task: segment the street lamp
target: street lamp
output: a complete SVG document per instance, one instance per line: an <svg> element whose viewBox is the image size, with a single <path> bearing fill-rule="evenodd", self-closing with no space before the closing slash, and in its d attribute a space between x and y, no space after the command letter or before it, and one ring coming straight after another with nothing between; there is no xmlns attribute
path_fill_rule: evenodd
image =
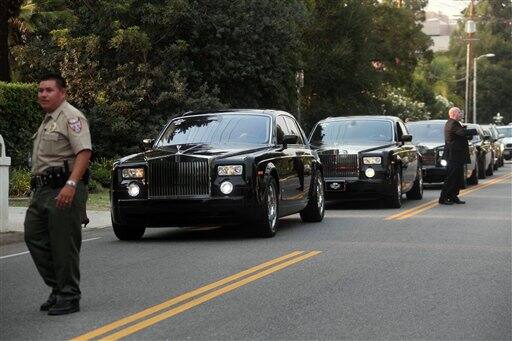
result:
<svg viewBox="0 0 512 341"><path fill-rule="evenodd" d="M489 53L487 54L481 55L474 59L473 72L474 72L473 77L474 81L473 86L473 123L477 124L477 110L476 112L477 104L477 99L476 101L477 95L477 61L482 58L490 58L495 56L495 54Z"/></svg>

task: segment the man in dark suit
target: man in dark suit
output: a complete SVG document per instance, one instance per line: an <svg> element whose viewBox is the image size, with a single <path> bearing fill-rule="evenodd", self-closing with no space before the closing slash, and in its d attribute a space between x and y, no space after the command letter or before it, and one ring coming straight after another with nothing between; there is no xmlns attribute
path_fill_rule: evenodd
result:
<svg viewBox="0 0 512 341"><path fill-rule="evenodd" d="M463 117L462 111L458 107L454 107L449 110L449 118L446 123L444 130L445 140L444 157L447 161L447 171L446 176L439 200L440 204L448 205L457 204L462 204L466 203L458 198L459 191L463 186L464 176L464 164L471 163L469 151L468 141L472 136L477 134L476 129L468 129L460 123Z"/></svg>

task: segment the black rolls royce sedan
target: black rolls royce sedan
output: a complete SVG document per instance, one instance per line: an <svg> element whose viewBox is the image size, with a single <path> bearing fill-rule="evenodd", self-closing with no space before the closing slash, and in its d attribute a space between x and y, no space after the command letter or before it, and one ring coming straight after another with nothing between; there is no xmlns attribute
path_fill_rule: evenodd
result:
<svg viewBox="0 0 512 341"><path fill-rule="evenodd" d="M423 181L420 156L416 148L411 142L411 138L404 124L399 118L388 116L355 116L351 117L334 117L325 119L317 123L310 134L310 145L316 149L324 168L326 199L345 199L354 200L384 198L389 207L401 208L403 192L410 199L422 199L423 193Z"/></svg>
<svg viewBox="0 0 512 341"><path fill-rule="evenodd" d="M444 152L444 128L447 120L427 120L425 121L418 121L406 123L407 128L413 137L413 142L417 147L422 156L422 165L424 173L424 182L429 183L443 183L446 176L446 171L447 161L443 158ZM468 140L471 163L465 165L464 172L467 184L478 184L478 152L475 145Z"/></svg>
<svg viewBox="0 0 512 341"><path fill-rule="evenodd" d="M467 125L468 129L476 129L479 133L476 135L474 135L470 143L476 148L477 152L478 176L480 179L484 179L488 176L492 176L494 172L494 160L491 139L490 135L486 134L483 130L479 124L468 123Z"/></svg>
<svg viewBox="0 0 512 341"><path fill-rule="evenodd" d="M111 200L112 222L115 235L122 240L141 239L147 227L194 226L243 223L254 228L261 236L270 237L276 233L279 217L299 213L304 222L320 222L324 215L324 187L321 162L310 148L304 133L293 116L286 112L261 110L226 110L214 112L190 112L171 119L166 125L156 140L144 140L148 150L122 158L115 163L112 174Z"/></svg>

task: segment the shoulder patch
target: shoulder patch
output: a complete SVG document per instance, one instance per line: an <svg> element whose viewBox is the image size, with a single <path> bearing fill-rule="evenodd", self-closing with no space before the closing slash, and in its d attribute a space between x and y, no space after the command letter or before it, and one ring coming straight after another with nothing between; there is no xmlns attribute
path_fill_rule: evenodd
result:
<svg viewBox="0 0 512 341"><path fill-rule="evenodd" d="M81 121L77 118L72 118L68 119L68 124L70 128L71 129L77 133L80 133L82 126Z"/></svg>

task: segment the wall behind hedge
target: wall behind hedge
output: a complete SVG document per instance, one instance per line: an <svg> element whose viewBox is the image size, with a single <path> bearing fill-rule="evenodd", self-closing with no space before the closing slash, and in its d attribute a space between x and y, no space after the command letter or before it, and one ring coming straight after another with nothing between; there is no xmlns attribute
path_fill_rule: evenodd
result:
<svg viewBox="0 0 512 341"><path fill-rule="evenodd" d="M27 167L27 159L32 151L32 142L31 137L37 130L44 116L44 112L41 109L37 101L37 97L38 85L34 83L10 83L0 82L0 132L6 144L6 154L11 157L13 167Z"/></svg>

